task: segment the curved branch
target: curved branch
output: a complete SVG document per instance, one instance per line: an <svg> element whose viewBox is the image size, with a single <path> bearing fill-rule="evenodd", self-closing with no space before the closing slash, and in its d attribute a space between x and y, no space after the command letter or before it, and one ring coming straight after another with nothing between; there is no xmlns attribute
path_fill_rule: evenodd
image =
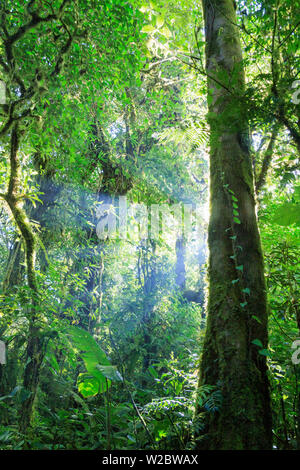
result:
<svg viewBox="0 0 300 470"><path fill-rule="evenodd" d="M266 150L263 157L262 164L259 176L256 178L255 189L257 195L265 184L267 173L270 166L272 160L275 143L277 138L280 127L281 126L277 123L276 123L273 128L271 137Z"/></svg>

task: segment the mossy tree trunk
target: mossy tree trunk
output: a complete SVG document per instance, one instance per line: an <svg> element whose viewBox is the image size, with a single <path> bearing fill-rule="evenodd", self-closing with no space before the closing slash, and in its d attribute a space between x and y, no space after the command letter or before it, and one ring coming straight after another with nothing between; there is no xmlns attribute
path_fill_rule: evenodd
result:
<svg viewBox="0 0 300 470"><path fill-rule="evenodd" d="M30 293L30 301L31 305L30 309L29 322L28 340L25 359L25 368L23 382L23 386L28 395L22 405L19 421L20 432L26 435L29 430L32 416L33 406L37 391L38 385L40 368L42 363L43 355L43 350L40 338L40 330L37 325L38 307L38 288L35 269L36 247L36 238L30 222L24 209L24 199L20 196L21 176L21 164L18 153L19 149L20 132L18 128L18 124L15 124L11 130L10 149L10 175L7 193L4 197L12 213L15 222L24 240L27 282Z"/></svg>
<svg viewBox="0 0 300 470"><path fill-rule="evenodd" d="M271 415L266 360L263 350L267 348L267 311L263 259L255 209L253 176L250 158L247 116L238 97L242 95L244 88L244 78L241 48L233 0L203 0L206 41L206 68L208 79L208 94L210 130L210 196L211 211L208 240L209 250L209 287L207 327L200 369L199 385L208 384L221 391L223 401L219 411L206 413L204 437L199 441L199 447L205 449L271 449ZM199 405L196 411L196 416L202 411ZM257 340L260 347L252 343Z"/></svg>

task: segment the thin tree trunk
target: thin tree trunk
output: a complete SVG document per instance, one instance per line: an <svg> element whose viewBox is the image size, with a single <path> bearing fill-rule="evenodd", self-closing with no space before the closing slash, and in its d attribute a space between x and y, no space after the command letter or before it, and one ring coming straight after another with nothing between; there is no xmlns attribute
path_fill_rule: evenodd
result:
<svg viewBox="0 0 300 470"><path fill-rule="evenodd" d="M260 172L257 178L255 185L255 189L257 196L261 190L264 186L266 181L267 175L273 156L274 148L279 131L280 127L278 123L276 123L273 128L269 143L263 157L261 168Z"/></svg>
<svg viewBox="0 0 300 470"><path fill-rule="evenodd" d="M186 275L185 262L186 242L184 236L179 236L176 241L176 247L175 245L176 255L176 261L175 272L176 276L175 278L175 282L181 292L182 291L184 290L186 286Z"/></svg>
<svg viewBox="0 0 300 470"><path fill-rule="evenodd" d="M263 259L255 211L254 187L249 148L247 121L242 105L231 93L218 86L213 78L208 78L209 118L211 131L210 144L210 182L211 212L208 241L209 249L209 290L207 327L200 369L200 384L210 384L220 391L223 398L219 411L206 412L204 437L199 441L201 449L271 449L271 419L269 389L267 375L266 357L258 351L267 348L267 311ZM206 66L209 77L225 76L237 91L234 95L241 95L244 88L244 77L242 63L242 55L233 0L203 0L206 41ZM259 340L263 347L253 344L253 340ZM196 416L203 410L196 408Z"/></svg>

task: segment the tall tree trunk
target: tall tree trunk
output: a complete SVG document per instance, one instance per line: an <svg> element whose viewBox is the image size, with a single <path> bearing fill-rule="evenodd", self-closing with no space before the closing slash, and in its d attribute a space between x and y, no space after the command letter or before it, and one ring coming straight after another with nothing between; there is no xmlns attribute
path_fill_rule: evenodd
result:
<svg viewBox="0 0 300 470"><path fill-rule="evenodd" d="M181 292L182 291L184 290L186 286L186 274L185 263L186 241L184 237L185 236L179 236L176 240L175 251L176 249L176 260L175 273L176 277L175 278L175 282Z"/></svg>
<svg viewBox="0 0 300 470"><path fill-rule="evenodd" d="M298 376L296 365L294 365L294 370L296 378L296 395L295 399L296 419L295 417L296 425L296 436L297 450L300 450L300 385L299 387L300 382ZM292 299L292 303L296 318L296 320L299 332L299 338L300 336L300 303L297 299L295 294L295 298Z"/></svg>
<svg viewBox="0 0 300 470"><path fill-rule="evenodd" d="M266 359L259 351L267 348L267 311L263 259L255 209L254 188L249 149L247 118L240 102L236 97L242 94L244 89L244 79L241 48L233 0L203 0L206 41L206 67L208 78L208 94L210 130L210 182L211 212L208 238L209 252L209 290L207 327L200 369L199 385L208 384L221 391L223 400L219 410L206 413L205 434L199 442L200 449L271 449L271 414ZM228 89L219 86L220 77L229 84ZM254 345L252 340L259 340L263 346ZM196 417L200 410L200 404L196 411Z"/></svg>
<svg viewBox="0 0 300 470"><path fill-rule="evenodd" d="M21 172L21 165L18 153L19 149L19 140L20 136L17 123L12 128L11 134L10 151L10 175L7 194L5 195L5 199L11 211L17 226L24 240L25 246L25 254L27 282L31 297L30 302L32 306L30 310L28 340L25 359L25 368L23 382L24 388L28 394L22 405L19 421L20 432L26 434L30 426L32 416L33 406L37 391L40 369L43 357L41 341L39 335L40 331L37 325L38 305L38 288L35 270L36 248L36 238L32 228L31 224L23 207L24 202L20 196Z"/></svg>

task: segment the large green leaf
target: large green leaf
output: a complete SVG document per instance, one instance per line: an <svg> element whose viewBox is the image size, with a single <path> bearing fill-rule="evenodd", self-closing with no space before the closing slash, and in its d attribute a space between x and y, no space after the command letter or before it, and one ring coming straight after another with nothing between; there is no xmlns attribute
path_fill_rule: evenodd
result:
<svg viewBox="0 0 300 470"><path fill-rule="evenodd" d="M123 381L123 379L120 373L117 369L116 366L107 366L97 365L97 369L108 379L112 380L113 381Z"/></svg>

